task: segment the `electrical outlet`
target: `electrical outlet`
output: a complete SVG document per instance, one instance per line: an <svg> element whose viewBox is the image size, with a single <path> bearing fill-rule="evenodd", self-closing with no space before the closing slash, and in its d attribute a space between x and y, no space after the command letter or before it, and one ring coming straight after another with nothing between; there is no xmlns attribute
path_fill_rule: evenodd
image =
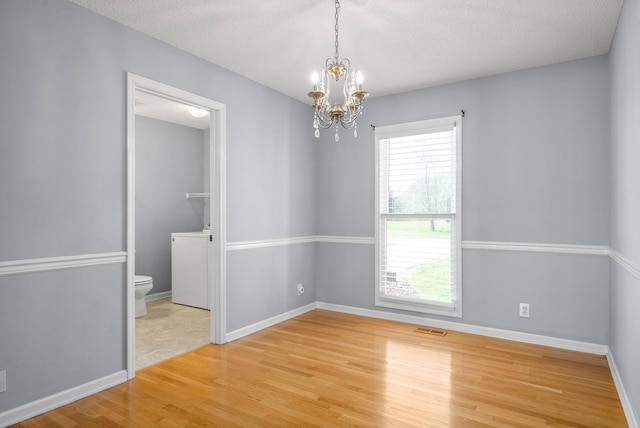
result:
<svg viewBox="0 0 640 428"><path fill-rule="evenodd" d="M304 288L302 284L298 284L297 287L297 295L299 296L303 294L304 294Z"/></svg>
<svg viewBox="0 0 640 428"><path fill-rule="evenodd" d="M529 303L522 303L522 301L519 305L519 317L524 318L529 318L530 316L530 307Z"/></svg>
<svg viewBox="0 0 640 428"><path fill-rule="evenodd" d="M2 370L1 372L0 370L0 393L2 393L6 391L6 370Z"/></svg>

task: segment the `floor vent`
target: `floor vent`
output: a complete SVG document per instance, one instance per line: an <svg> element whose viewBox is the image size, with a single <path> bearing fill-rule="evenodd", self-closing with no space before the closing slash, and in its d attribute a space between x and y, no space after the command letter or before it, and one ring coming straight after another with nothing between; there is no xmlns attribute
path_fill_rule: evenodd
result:
<svg viewBox="0 0 640 428"><path fill-rule="evenodd" d="M447 331L442 330L438 329L435 329L427 327L420 327L415 330L415 331L420 333L429 334L440 336L445 336L447 335Z"/></svg>

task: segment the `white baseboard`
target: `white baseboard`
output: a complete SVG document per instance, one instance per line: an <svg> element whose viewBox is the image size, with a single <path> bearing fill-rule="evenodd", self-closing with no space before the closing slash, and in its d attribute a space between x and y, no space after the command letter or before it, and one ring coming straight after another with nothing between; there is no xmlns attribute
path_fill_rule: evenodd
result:
<svg viewBox="0 0 640 428"><path fill-rule="evenodd" d="M627 395L619 372L616 365L613 355L609 348L606 355L612 375L627 421L629 428L639 428L638 422L636 418L630 401Z"/></svg>
<svg viewBox="0 0 640 428"><path fill-rule="evenodd" d="M606 355L608 350L608 346L598 344L590 343L520 332L454 322L375 310L318 302L317 307L321 309L370 317L414 324L479 335L528 343L600 355Z"/></svg>
<svg viewBox="0 0 640 428"><path fill-rule="evenodd" d="M25 420L78 400L127 381L127 371L120 371L115 373L49 396L26 404L16 408L0 413L0 427L5 427Z"/></svg>
<svg viewBox="0 0 640 428"><path fill-rule="evenodd" d="M169 298L172 296L172 291L164 291L166 292L162 292L148 295L145 296L145 301L148 302Z"/></svg>
<svg viewBox="0 0 640 428"><path fill-rule="evenodd" d="M268 319L259 322L230 332L226 336L227 342L230 342L277 324L287 320L311 311L317 308L317 303L314 302Z"/></svg>

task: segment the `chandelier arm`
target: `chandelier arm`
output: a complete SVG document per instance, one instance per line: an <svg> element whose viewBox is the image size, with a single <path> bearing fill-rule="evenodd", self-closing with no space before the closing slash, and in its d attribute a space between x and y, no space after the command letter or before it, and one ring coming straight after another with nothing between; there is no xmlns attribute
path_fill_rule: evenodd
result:
<svg viewBox="0 0 640 428"><path fill-rule="evenodd" d="M332 127L333 125L333 123L328 123L326 124L320 121L318 124L319 128L323 129L327 129Z"/></svg>
<svg viewBox="0 0 640 428"><path fill-rule="evenodd" d="M318 123L318 124L322 129L326 129L330 127L334 124L334 121L332 117L328 115L328 114L325 108L322 109L322 110L317 113Z"/></svg>
<svg viewBox="0 0 640 428"><path fill-rule="evenodd" d="M345 118L340 118L339 122L344 129L351 129L354 125L356 123L358 116L359 118L361 108L359 106L354 113Z"/></svg>

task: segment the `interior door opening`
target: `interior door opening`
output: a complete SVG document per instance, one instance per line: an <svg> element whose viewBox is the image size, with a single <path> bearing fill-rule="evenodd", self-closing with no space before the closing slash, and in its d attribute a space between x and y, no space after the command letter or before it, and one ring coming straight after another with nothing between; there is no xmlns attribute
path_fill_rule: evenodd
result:
<svg viewBox="0 0 640 428"><path fill-rule="evenodd" d="M183 248L184 242L197 243L187 238L207 238L197 240L204 249L198 264L206 264L205 273L197 278L207 283L205 293L200 290L196 293L199 300L187 300L184 309L188 309L190 305L211 310L209 318L209 334L211 343L221 344L226 342L225 271L225 197L224 190L225 106L215 101L129 73L127 77L127 308L127 370L129 379L134 377L136 368L136 309L140 315L141 298L136 304L136 280L146 279L136 267L136 237L144 237L145 257L150 258L146 248L154 248L153 244L147 241L166 238L166 244L178 240ZM151 205L171 202L158 202L166 196L161 192L176 182L170 178L165 184L137 182L137 169L145 170L144 180L162 180L163 175L150 175L145 171L159 167L136 162L146 154L158 163L163 155L170 162L164 166L164 175L169 175L173 169L178 169L179 159L186 158L192 163L199 155L192 150L198 150L197 138L201 138L201 189L194 182L198 169L183 165L185 173L179 175L185 187L193 186L190 191L185 189L184 198L190 200L185 212L185 202L172 204L181 207L183 213L172 217L182 217L174 227L185 229L202 228L187 235L181 233L173 234L160 231L159 237L152 232L142 230L149 224L136 224L136 204L141 214L145 210L145 200ZM182 133L176 138L181 141L192 140L190 145L155 148L140 136L155 135L156 140L163 141L165 134L172 132ZM158 275L161 289L151 295L161 298L169 296L173 291L165 291L168 271L159 271ZM182 258L182 263L191 263L195 257L193 252ZM192 295L193 291L180 289L177 296ZM153 262L141 258L141 265L152 266ZM146 189L144 197L137 194L137 187ZM141 132L145 129L156 129L140 134L136 132L136 124ZM152 213L146 212L142 218L153 219ZM201 208L200 219L193 214ZM153 256L166 259L167 254ZM190 274L191 268L181 269ZM162 306L164 311L174 308ZM164 299L157 304L165 305ZM151 325L148 319L144 326Z"/></svg>

